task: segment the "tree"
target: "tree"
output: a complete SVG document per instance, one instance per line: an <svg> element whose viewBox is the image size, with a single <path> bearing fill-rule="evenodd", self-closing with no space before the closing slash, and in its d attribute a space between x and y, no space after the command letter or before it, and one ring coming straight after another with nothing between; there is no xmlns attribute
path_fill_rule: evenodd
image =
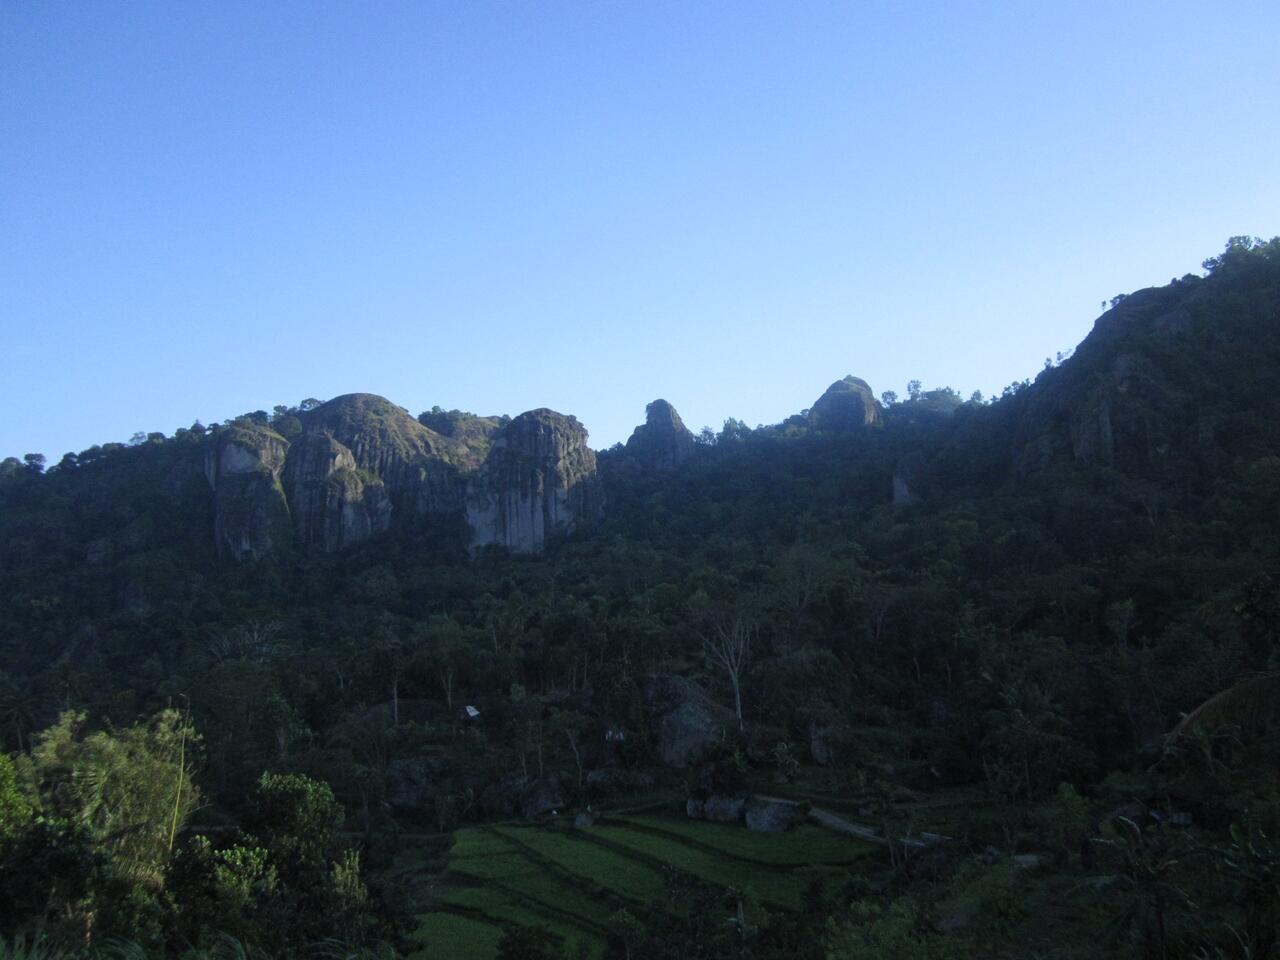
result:
<svg viewBox="0 0 1280 960"><path fill-rule="evenodd" d="M1242 824L1231 824L1231 844L1223 853L1221 866L1232 883L1234 899L1243 907L1245 914L1245 933L1251 957L1263 958L1272 956L1280 933L1280 848L1249 818Z"/></svg>
<svg viewBox="0 0 1280 960"><path fill-rule="evenodd" d="M574 758L577 770L577 786L582 787L584 780L584 764L581 747L583 737L591 728L591 721L587 716L577 711L553 708L550 715L549 724L552 730L562 736L569 747Z"/></svg>
<svg viewBox="0 0 1280 960"><path fill-rule="evenodd" d="M7 754L0 752L0 855L2 857L5 845L18 837L28 828L33 815L31 804L19 789L13 762Z"/></svg>
<svg viewBox="0 0 1280 960"><path fill-rule="evenodd" d="M922 390L922 382L916 378L908 382L907 389L909 400L914 401L920 398Z"/></svg>
<svg viewBox="0 0 1280 960"><path fill-rule="evenodd" d="M744 729L742 697L742 678L751 658L753 643L758 630L758 620L754 613L739 607L714 612L703 626L701 633L702 649L708 661L722 669L728 678L733 693L735 714L739 731Z"/></svg>
<svg viewBox="0 0 1280 960"><path fill-rule="evenodd" d="M426 624L415 629L415 640L423 644L414 656L415 665L428 672L444 697L448 710L453 713L457 676L469 656L470 646L466 640L466 632L453 618L445 616L434 616Z"/></svg>
<svg viewBox="0 0 1280 960"><path fill-rule="evenodd" d="M0 672L0 724L14 732L18 750L26 750L27 735L36 725L37 701L27 684L20 683L7 674Z"/></svg>
<svg viewBox="0 0 1280 960"><path fill-rule="evenodd" d="M897 402L898 396L895 391L887 390L881 393L881 401L884 406L888 407Z"/></svg>
<svg viewBox="0 0 1280 960"><path fill-rule="evenodd" d="M344 818L343 810L328 784L300 774L282 774L264 773L260 779L245 818L245 825L267 848L274 862L291 881L307 871L324 870L327 853L334 844L336 833Z"/></svg>
<svg viewBox="0 0 1280 960"><path fill-rule="evenodd" d="M1130 930L1140 936L1147 960L1167 960L1169 953L1168 921L1175 911L1195 908L1190 898L1177 881L1179 867L1185 852L1183 843L1161 823L1144 830L1126 817L1116 817L1111 822L1115 834L1094 841L1114 851L1120 860L1118 872L1114 877L1118 897L1114 898L1121 911L1116 920L1116 930Z"/></svg>
<svg viewBox="0 0 1280 960"><path fill-rule="evenodd" d="M899 899L885 905L863 900L853 902L846 917L838 920L834 917L828 921L826 956L829 960L878 960L891 957L906 960L950 960L962 955L957 945L934 931L906 899Z"/></svg>
<svg viewBox="0 0 1280 960"><path fill-rule="evenodd" d="M84 825L93 841L109 858L113 874L129 882L156 889L161 883L178 835L192 811L199 805L199 793L192 778L199 738L187 717L174 709L161 710L151 721L115 733L106 731L85 732L85 714L71 711L63 713L56 724L39 734L31 755L44 813Z"/></svg>
<svg viewBox="0 0 1280 960"><path fill-rule="evenodd" d="M24 455L23 460L28 471L34 474L39 474L43 473L46 463L46 459L44 455L39 453L29 453Z"/></svg>

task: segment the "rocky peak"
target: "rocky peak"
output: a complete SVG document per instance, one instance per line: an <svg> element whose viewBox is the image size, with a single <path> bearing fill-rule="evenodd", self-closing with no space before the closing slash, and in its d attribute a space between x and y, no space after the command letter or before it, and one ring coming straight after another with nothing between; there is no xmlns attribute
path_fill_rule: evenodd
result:
<svg viewBox="0 0 1280 960"><path fill-rule="evenodd" d="M461 473L478 467L482 459L465 442L448 438L423 425L403 408L378 395L358 393L336 397L304 415L305 433L330 436L351 452L356 467L380 479L393 511L401 515L456 516L463 511L465 485ZM325 480L324 476L314 475L312 481Z"/></svg>
<svg viewBox="0 0 1280 960"><path fill-rule="evenodd" d="M436 407L419 415L418 422L435 433L454 442L457 448L457 462L478 467L487 453L493 436L511 420L510 416L481 416L458 410L445 411Z"/></svg>
<svg viewBox="0 0 1280 960"><path fill-rule="evenodd" d="M812 425L823 430L842 431L861 427L878 425L881 421L879 404L875 398L870 386L863 380L850 375L832 384L812 406L809 413L809 419Z"/></svg>
<svg viewBox="0 0 1280 960"><path fill-rule="evenodd" d="M334 398L303 415L303 424L306 432L328 434L352 452L357 466L374 471L385 478L400 471L407 464L443 451L449 445L441 437L418 422L404 409L377 395L357 393Z"/></svg>
<svg viewBox="0 0 1280 960"><path fill-rule="evenodd" d="M626 444L626 452L646 469L664 473L673 470L690 457L695 449L694 435L687 429L675 408L664 399L657 399L646 406L646 423L637 427Z"/></svg>
<svg viewBox="0 0 1280 960"><path fill-rule="evenodd" d="M540 551L549 536L568 532L582 524L597 520L603 509L603 497L594 453L587 445L587 431L576 419L542 407L517 416L494 436L488 457L468 485L466 518L473 531L473 547L496 544L520 553Z"/></svg>

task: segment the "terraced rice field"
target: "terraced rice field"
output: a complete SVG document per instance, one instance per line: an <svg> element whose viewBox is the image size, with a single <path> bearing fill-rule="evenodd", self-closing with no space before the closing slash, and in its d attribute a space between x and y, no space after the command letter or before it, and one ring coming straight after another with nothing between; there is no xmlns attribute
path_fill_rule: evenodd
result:
<svg viewBox="0 0 1280 960"><path fill-rule="evenodd" d="M665 868L676 867L714 885L752 891L777 909L798 909L805 889L815 877L838 884L876 848L846 836L803 824L783 834L755 834L740 826L698 822L648 813L609 816L586 830L572 829L567 821L538 826L511 823L458 830L445 875L431 886L431 905L416 936L425 947L420 957L447 956L467 960L492 960L503 931L513 926L543 925L570 947L571 955L601 956L611 915L624 906L634 911L662 897Z"/></svg>

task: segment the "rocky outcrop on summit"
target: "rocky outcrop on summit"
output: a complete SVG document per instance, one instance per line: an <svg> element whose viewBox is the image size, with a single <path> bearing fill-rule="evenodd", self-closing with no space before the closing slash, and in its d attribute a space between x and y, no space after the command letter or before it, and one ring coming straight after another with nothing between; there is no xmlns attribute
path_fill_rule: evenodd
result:
<svg viewBox="0 0 1280 960"><path fill-rule="evenodd" d="M464 444L445 437L422 425L405 410L382 397L370 394L350 394L331 399L303 416L305 433L329 435L351 452L356 467L376 475L384 485L395 512L405 515L455 515L461 512L465 487L459 472L478 466L481 460Z"/></svg>
<svg viewBox="0 0 1280 960"><path fill-rule="evenodd" d="M473 547L498 544L516 552L540 552L549 536L565 533L599 518L604 506L595 453L587 446L587 432L575 418L542 408L519 415L494 436L488 457L468 485L466 518L473 531Z"/></svg>
<svg viewBox="0 0 1280 960"><path fill-rule="evenodd" d="M692 456L695 449L695 441L692 433L687 429L675 408L664 399L657 399L646 406L646 423L637 427L626 443L625 452L644 469L655 472L671 472Z"/></svg>
<svg viewBox="0 0 1280 960"><path fill-rule="evenodd" d="M336 551L386 529L390 525L392 506L383 481L369 471L358 468L352 452L335 438L325 433L308 433L299 438L290 449L283 475L283 484L292 514L295 531L299 542L326 552Z"/></svg>
<svg viewBox="0 0 1280 960"><path fill-rule="evenodd" d="M809 410L809 422L820 430L841 431L880 424L880 406L867 382L852 376L847 376L832 384Z"/></svg>
<svg viewBox="0 0 1280 960"><path fill-rule="evenodd" d="M241 420L215 432L209 441L205 454L205 474L214 496L214 537L218 551L239 560L260 559L286 546L291 542L288 504L280 480L290 446L288 441L269 427Z"/></svg>
<svg viewBox="0 0 1280 960"><path fill-rule="evenodd" d="M1205 306L1207 282L1195 279L1140 291L1120 300L1098 318L1091 333L1061 366L1042 371L1028 397L1014 436L1017 451L1015 469L1022 474L1041 472L1057 461L1111 466L1132 474L1157 474L1172 450L1205 464L1219 453L1213 424L1203 419L1195 398L1205 393L1194 382L1205 373L1195 364L1184 361L1211 343L1220 349L1214 329L1215 314ZM1261 301L1258 320L1243 311L1238 324L1271 322ZM1250 343L1250 337L1242 334L1231 346Z"/></svg>

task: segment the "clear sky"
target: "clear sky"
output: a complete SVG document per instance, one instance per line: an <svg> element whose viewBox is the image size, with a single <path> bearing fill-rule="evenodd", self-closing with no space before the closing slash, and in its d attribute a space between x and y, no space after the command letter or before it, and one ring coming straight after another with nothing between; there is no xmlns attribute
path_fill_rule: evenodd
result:
<svg viewBox="0 0 1280 960"><path fill-rule="evenodd" d="M1086 335L1103 298L1192 272L1232 234L1280 234L1280 3L1264 2L673 2L143 2L1 0L0 18L0 456L64 451L353 390L380 393L416 413L434 404L499 414L546 406L579 416L599 448L625 439L653 397L670 399L693 429L731 417L768 424L808 406L831 381L849 372L902 394L907 380L994 393Z"/></svg>

